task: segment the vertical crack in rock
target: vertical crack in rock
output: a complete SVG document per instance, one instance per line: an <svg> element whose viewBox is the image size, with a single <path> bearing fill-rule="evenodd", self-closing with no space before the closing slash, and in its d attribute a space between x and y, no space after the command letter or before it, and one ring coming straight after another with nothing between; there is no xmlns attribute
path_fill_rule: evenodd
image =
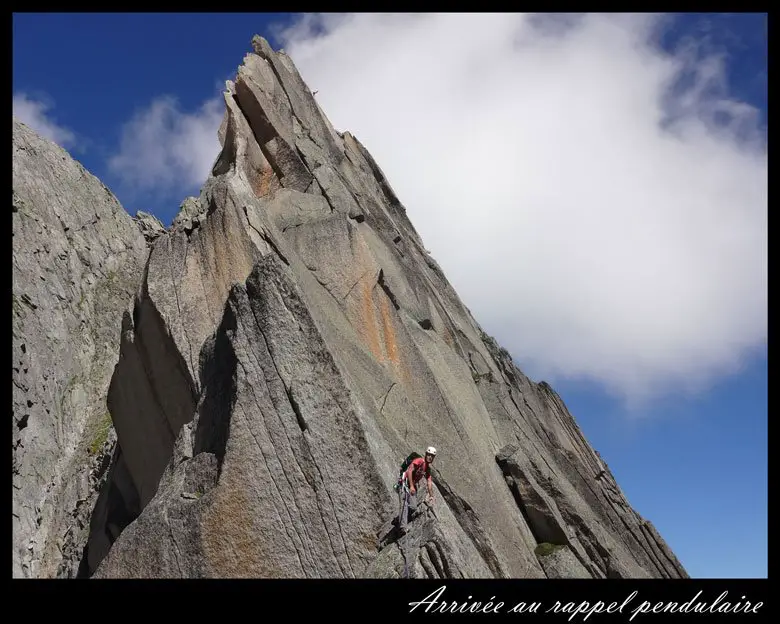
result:
<svg viewBox="0 0 780 624"><path fill-rule="evenodd" d="M258 231L250 221L248 225L267 243L277 256L281 259L284 264L289 265L289 261L279 248L272 238L264 231Z"/></svg>
<svg viewBox="0 0 780 624"><path fill-rule="evenodd" d="M297 403L294 398L291 387L285 382L284 378L281 374L273 356L273 352L269 345L262 327L253 309L252 311L255 316L255 321L260 332L264 345L270 356L270 360L275 370L277 376L281 382L291 407L296 417L297 422L302 432L307 431L305 420Z"/></svg>
<svg viewBox="0 0 780 624"><path fill-rule="evenodd" d="M283 506L287 516L287 522L283 522L285 531L295 550L298 563L301 570L305 568L301 555L300 535L295 534L293 517L287 505L286 498L281 492L281 490L274 476L275 472L268 463L263 447L253 432L249 419L243 409L239 407L239 410L256 445L265 462L265 466L277 495L273 498L273 504L278 515L281 519L282 514L279 509L278 500ZM291 490L291 485L288 480L288 486Z"/></svg>
<svg viewBox="0 0 780 624"><path fill-rule="evenodd" d="M236 371L239 363L229 338L237 331L237 319L232 307L227 303L220 325L211 337L204 343L200 358L200 367L203 390L196 416L197 420L193 436L193 455L204 453L214 454L217 459L220 472L230 435L231 415L237 400Z"/></svg>
<svg viewBox="0 0 780 624"><path fill-rule="evenodd" d="M449 578L449 576L445 570L435 546L435 542L430 544L430 542L425 544L424 549L421 553L421 560L423 551L435 570L435 578Z"/></svg>
<svg viewBox="0 0 780 624"><path fill-rule="evenodd" d="M378 277L377 282L391 301L395 309L399 311L400 306L396 298L386 283L384 278L384 274L382 269L380 269Z"/></svg>
<svg viewBox="0 0 780 624"><path fill-rule="evenodd" d="M266 413L262 404L258 402L253 391L249 413L237 399L235 380L236 371L241 371L243 378L249 379L253 374L237 356L233 343L240 329L234 304L229 303L217 333L204 347L202 358L205 383L205 398L201 406L196 435L195 450L214 448L220 457L221 470L224 471L225 453L225 433L232 430L230 423L239 411L239 431L243 429L249 433L261 457L270 484L275 494L271 502L275 512L281 520L288 538L295 551L297 570L301 571L312 565L304 542L311 544L305 524L300 524L294 519L300 515L300 510L282 494L283 488L268 454L268 449L261 440L255 427L262 426L264 439L269 435L272 427L269 421L275 415ZM288 470L282 462L281 478L287 485L287 490L295 493L295 485L289 480ZM255 359L252 351L242 350L243 356ZM234 289L230 300L236 302L236 297L241 291ZM224 394L229 394L231 398L225 406ZM255 413L262 414L261 418L254 417ZM298 535L297 530L302 530L303 535ZM216 435L217 440L209 440Z"/></svg>
<svg viewBox="0 0 780 624"><path fill-rule="evenodd" d="M396 382L393 382L390 387L384 395L382 400L382 404L380 408L380 412L381 414L384 410L385 405L388 397L393 388L396 386Z"/></svg>
<svg viewBox="0 0 780 624"><path fill-rule="evenodd" d="M285 388L289 400L292 408L296 416L297 421L302 432L305 432L308 428L300 408L297 403L295 399L291 388Z"/></svg>
<svg viewBox="0 0 780 624"><path fill-rule="evenodd" d="M277 83L266 75L263 77L265 60L249 55L247 61L257 59L256 62L241 67L235 86L235 100L247 121L263 154L273 168L283 186L304 192L311 183L313 177L299 156L290 135L292 123L287 96L282 92L287 107L275 108L280 106L279 99L275 98ZM252 74L253 69L262 75Z"/></svg>
<svg viewBox="0 0 780 624"><path fill-rule="evenodd" d="M277 162L268 151L266 143L277 136L275 131L256 101L252 100L252 104L247 103L247 95L244 95L244 102L238 93L248 93L247 88L244 82L236 82L236 93L232 97L241 112L248 123L252 131L254 139L272 168L276 176L281 180L284 178L284 173L279 167Z"/></svg>
<svg viewBox="0 0 780 624"><path fill-rule="evenodd" d="M181 328L181 334L186 342L191 366L193 370L197 370L195 365L191 342L187 333L183 325L184 321L184 316L182 312L179 294L179 290L178 286L179 280L175 277L172 264L169 264L171 282L171 286L174 294L178 313L178 322ZM184 256L182 263L182 271L186 270L187 254L189 248L189 244L185 249ZM192 379L196 389L198 384L198 379ZM170 238L166 241L170 246Z"/></svg>
<svg viewBox="0 0 780 624"><path fill-rule="evenodd" d="M498 559L488 536L482 527L472 507L452 490L444 479L437 475L436 480L437 486L448 506L452 511L459 524L474 544L480 555L496 578L505 578L506 575Z"/></svg>
<svg viewBox="0 0 780 624"><path fill-rule="evenodd" d="M436 567L431 560L427 545L425 549L421 551L418 557L419 562L426 575L429 579L443 578Z"/></svg>
<svg viewBox="0 0 780 624"><path fill-rule="evenodd" d="M293 399L288 385L278 366L273 342L269 341L264 330L264 324L258 316L258 310L256 306L261 306L267 303L267 295L258 289L256 291L256 282L250 279L247 284L250 301L250 305L256 324L277 376L282 383L302 433L306 433L308 428L305 423L299 406ZM332 510L336 509L330 490L326 484L328 483L323 476L318 461L312 456L312 463L319 476L319 482L323 484L322 490L327 498ZM354 571L348 550L346 546L347 542L339 525L339 534L342 539L338 549L346 555L351 575L354 576ZM287 301L280 300L283 312L294 319L295 315L287 306ZM309 447L306 436L301 439L305 449ZM331 545L332 551L336 553L335 543Z"/></svg>
<svg viewBox="0 0 780 624"><path fill-rule="evenodd" d="M180 562L181 558L181 553L174 534L174 530L166 512L164 519L169 531L170 538L173 545L174 557L180 576L183 576L183 570Z"/></svg>

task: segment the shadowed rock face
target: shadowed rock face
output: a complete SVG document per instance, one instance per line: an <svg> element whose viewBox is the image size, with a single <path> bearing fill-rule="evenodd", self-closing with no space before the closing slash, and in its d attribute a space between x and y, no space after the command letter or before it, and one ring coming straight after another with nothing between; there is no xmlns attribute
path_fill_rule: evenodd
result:
<svg viewBox="0 0 780 624"><path fill-rule="evenodd" d="M289 59L257 36L233 83L227 82L225 118L219 134L223 148L199 197L187 199L170 229L162 230L145 216L138 221L150 246L141 286L113 318L119 355L106 398L120 444L95 507L80 574L96 577L595 577L674 577L687 575L656 531L635 513L561 401L548 385L530 382L475 321L421 241L389 183L367 150L352 134L335 132ZM393 487L402 458L431 444L440 449L433 471L437 500L432 510L424 507L401 539L392 521L399 507Z"/></svg>

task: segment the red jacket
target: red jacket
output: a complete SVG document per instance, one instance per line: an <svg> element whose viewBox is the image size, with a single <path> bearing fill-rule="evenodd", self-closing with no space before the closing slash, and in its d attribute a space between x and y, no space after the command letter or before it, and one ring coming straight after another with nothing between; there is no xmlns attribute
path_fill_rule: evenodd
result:
<svg viewBox="0 0 780 624"><path fill-rule="evenodd" d="M411 472L412 480L416 488L418 482L424 477L431 481L431 476L429 467L427 466L424 458L416 458L411 462L404 476L407 478Z"/></svg>

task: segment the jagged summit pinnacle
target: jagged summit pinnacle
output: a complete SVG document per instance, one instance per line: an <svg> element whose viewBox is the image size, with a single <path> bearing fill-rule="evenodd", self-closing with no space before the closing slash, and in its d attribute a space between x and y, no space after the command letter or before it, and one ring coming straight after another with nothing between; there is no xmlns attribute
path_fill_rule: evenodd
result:
<svg viewBox="0 0 780 624"><path fill-rule="evenodd" d="M109 383L91 388L97 402L104 398L117 438L96 504L90 515L89 537L81 560L80 575L98 577L679 577L687 574L657 532L631 506L554 391L527 379L500 346L483 332L423 244L387 179L364 146L350 132L336 133L290 59L258 36L224 92L225 116L218 133L222 149L198 198L187 199L171 227L155 237L133 291L105 321L114 327L115 366ZM400 508L395 489L401 459L432 444L439 450L432 472L437 503L410 519L409 532L401 538L393 521Z"/></svg>

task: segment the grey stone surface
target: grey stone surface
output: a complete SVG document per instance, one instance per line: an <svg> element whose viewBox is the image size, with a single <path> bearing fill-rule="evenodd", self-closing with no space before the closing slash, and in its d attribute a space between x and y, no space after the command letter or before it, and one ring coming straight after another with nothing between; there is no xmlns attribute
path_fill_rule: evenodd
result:
<svg viewBox="0 0 780 624"><path fill-rule="evenodd" d="M13 576L18 577L74 576L79 564L97 488L102 483L116 438L104 398L118 354L121 310L131 300L141 279L148 246L140 230L108 189L59 146L43 138L14 118L12 175L13 281L12 287L13 415Z"/></svg>
<svg viewBox="0 0 780 624"><path fill-rule="evenodd" d="M381 519L381 510L387 497L346 387L283 263L273 254L258 263L244 286L234 287L222 322L204 365L205 389L192 435L193 458L182 461L173 476L164 481L151 504L123 534L98 568L96 576L254 576L287 577L357 576L369 563L376 546L373 528ZM207 458L214 458L214 476L199 490L179 482ZM184 496L194 489L204 495L193 499Z"/></svg>
<svg viewBox="0 0 780 624"><path fill-rule="evenodd" d="M543 543L536 549L537 555L547 577L555 579L587 579L593 577L573 553L569 546L565 545L556 545L552 548L548 550L543 547L548 545Z"/></svg>
<svg viewBox="0 0 780 624"><path fill-rule="evenodd" d="M197 197L187 197L181 203L178 211L171 224L173 229L187 229L191 230L194 226L193 221L197 219L204 211Z"/></svg>
<svg viewBox="0 0 780 624"><path fill-rule="evenodd" d="M284 53L274 51L263 37L255 36L251 42L254 52L270 64L278 81L288 98L294 123L299 130L294 134L307 137L307 142L323 152L323 161L338 164L343 157L342 141L322 112L311 91L301 78L290 58Z"/></svg>
<svg viewBox="0 0 780 624"><path fill-rule="evenodd" d="M144 237L147 241L147 243L152 244L161 234L165 233L166 229L164 225L154 215L138 210L134 219Z"/></svg>
<svg viewBox="0 0 780 624"><path fill-rule="evenodd" d="M290 228L296 228L313 221L317 221L330 216L332 212L327 202L322 196L308 193L302 193L289 189L281 189L272 196L272 200L264 207L268 217L280 232L284 232Z"/></svg>
<svg viewBox="0 0 780 624"><path fill-rule="evenodd" d="M119 357L107 396L119 441L92 518L84 575L98 577L404 577L416 578L679 577L687 574L653 527L635 513L557 395L547 384L531 382L514 366L508 353L481 329L423 243L381 169L353 134L335 132L290 60L257 36L234 81L225 83L225 116L218 135L223 147L198 198L187 199L171 228L155 238L142 283L131 303L117 313ZM399 508L393 487L401 459L432 444L440 450L433 471L436 503L411 521L409 534L400 539L392 522ZM554 559L540 559L536 547L547 541L566 546Z"/></svg>
<svg viewBox="0 0 780 624"><path fill-rule="evenodd" d="M220 323L228 293L233 284L243 282L260 253L250 240L246 215L239 211L241 200L222 184L207 186L198 201L190 200L182 209L186 218L157 240L150 254L143 282L132 304L121 315L120 356L109 387L107 400L122 448L123 460L129 480L133 483L140 511L154 497L180 431L194 417L200 392L199 356L203 344ZM117 521L108 511L102 523L93 524L92 531L101 545L90 543L89 572L91 573L107 551L104 536L110 535L110 544L116 535L104 526L113 523L124 529L127 512L123 505L111 507L118 515ZM215 205L216 197L220 197L220 208L210 215L202 208ZM111 488L104 488L103 497L110 497ZM248 187L235 192L252 192ZM101 508L108 503L100 500Z"/></svg>

